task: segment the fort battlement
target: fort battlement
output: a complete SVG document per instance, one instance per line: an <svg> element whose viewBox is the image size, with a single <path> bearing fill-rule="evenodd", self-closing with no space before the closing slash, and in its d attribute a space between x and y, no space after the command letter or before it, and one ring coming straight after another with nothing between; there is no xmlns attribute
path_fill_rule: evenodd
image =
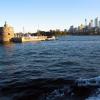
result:
<svg viewBox="0 0 100 100"><path fill-rule="evenodd" d="M14 31L13 27L9 26L5 21L5 23L3 27L0 27L0 42L10 42L11 40L14 36Z"/></svg>
<svg viewBox="0 0 100 100"><path fill-rule="evenodd" d="M52 38L48 38L48 36L38 35L40 36L36 35L38 36L30 36L32 35L27 36L21 35L23 36L19 36L16 34L14 34L14 30L13 27L9 26L5 21L5 23L3 27L0 27L0 43L5 42L16 42L14 43L21 42L27 42L38 41L51 40L55 38L50 37Z"/></svg>

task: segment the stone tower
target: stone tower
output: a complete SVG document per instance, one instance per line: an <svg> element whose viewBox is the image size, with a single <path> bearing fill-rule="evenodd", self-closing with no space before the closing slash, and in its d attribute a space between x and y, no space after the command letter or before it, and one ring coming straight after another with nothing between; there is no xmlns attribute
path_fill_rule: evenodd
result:
<svg viewBox="0 0 100 100"><path fill-rule="evenodd" d="M10 42L13 37L14 37L14 32L13 27L9 26L5 21L4 27L0 27L0 42Z"/></svg>

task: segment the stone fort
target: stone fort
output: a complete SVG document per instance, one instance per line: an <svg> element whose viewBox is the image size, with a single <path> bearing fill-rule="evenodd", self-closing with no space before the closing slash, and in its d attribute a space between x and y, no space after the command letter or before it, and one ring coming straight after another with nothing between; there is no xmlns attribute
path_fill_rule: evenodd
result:
<svg viewBox="0 0 100 100"><path fill-rule="evenodd" d="M12 27L5 22L4 26L2 27L0 27L0 43L11 42L19 43L26 42L30 42L34 41L32 42L36 41L34 42L39 41L50 40L46 37L48 36L41 36L43 35L39 36L38 35L36 36L30 36L32 35L25 36L24 34L22 35L19 34L19 35L15 33L14 34L14 30L13 27Z"/></svg>
<svg viewBox="0 0 100 100"><path fill-rule="evenodd" d="M5 22L4 26L2 27L0 27L0 40L1 44L3 42L11 42L11 40L14 36L14 31L13 27L12 27Z"/></svg>

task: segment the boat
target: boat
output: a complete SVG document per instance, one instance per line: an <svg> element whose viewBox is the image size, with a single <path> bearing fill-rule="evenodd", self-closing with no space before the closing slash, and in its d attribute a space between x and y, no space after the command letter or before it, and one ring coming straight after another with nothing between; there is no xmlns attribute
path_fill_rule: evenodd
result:
<svg viewBox="0 0 100 100"><path fill-rule="evenodd" d="M55 40L57 38L54 36L49 36L48 35L47 40Z"/></svg>
<svg viewBox="0 0 100 100"><path fill-rule="evenodd" d="M34 41L32 42L37 41L45 41L47 38L47 36L29 36L31 35L27 36L17 37L12 38L12 42L19 42L17 43L22 42L31 42Z"/></svg>

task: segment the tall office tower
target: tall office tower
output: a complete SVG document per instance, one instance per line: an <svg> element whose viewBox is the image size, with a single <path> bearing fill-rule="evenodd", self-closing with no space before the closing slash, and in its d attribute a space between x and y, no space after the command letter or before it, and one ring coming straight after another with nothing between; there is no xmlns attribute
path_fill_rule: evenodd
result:
<svg viewBox="0 0 100 100"><path fill-rule="evenodd" d="M85 19L85 26L87 26L87 19Z"/></svg>
<svg viewBox="0 0 100 100"><path fill-rule="evenodd" d="M100 20L99 22L99 29L100 27Z"/></svg>
<svg viewBox="0 0 100 100"><path fill-rule="evenodd" d="M98 27L99 22L98 21L98 17L96 17L95 20L95 27Z"/></svg>
<svg viewBox="0 0 100 100"><path fill-rule="evenodd" d="M89 22L88 28L91 28L91 22Z"/></svg>
<svg viewBox="0 0 100 100"><path fill-rule="evenodd" d="M94 27L93 26L93 20L91 20L90 23L90 28Z"/></svg>

